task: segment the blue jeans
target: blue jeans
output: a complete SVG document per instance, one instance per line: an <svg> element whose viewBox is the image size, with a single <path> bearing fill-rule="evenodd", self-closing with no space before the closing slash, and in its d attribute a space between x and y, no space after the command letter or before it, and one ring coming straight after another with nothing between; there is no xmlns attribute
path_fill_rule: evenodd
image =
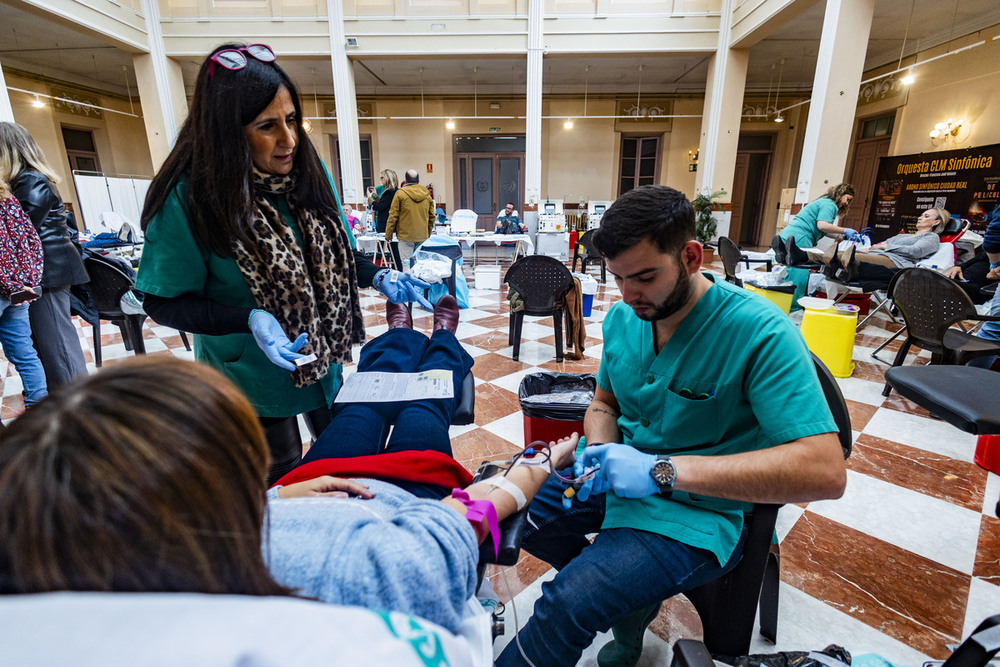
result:
<svg viewBox="0 0 1000 667"><path fill-rule="evenodd" d="M981 338L1000 344L1000 322L986 322L976 335ZM966 365L990 369L997 356L984 356L972 360ZM995 293L990 306L989 314L992 316L1000 315L1000 288Z"/></svg>
<svg viewBox="0 0 1000 667"><path fill-rule="evenodd" d="M371 455L387 452L437 450L450 456L452 452L448 431L452 415L461 398L462 381L473 365L473 359L464 350L453 334L446 330L436 330L430 338L413 330L400 328L390 330L363 346L357 371L412 372L433 369L451 370L453 376L454 398L384 403L350 403L338 412L304 457L302 463L327 458L346 458ZM441 498L451 490L430 485L398 481L396 485L421 497ZM391 424L397 425L386 443L386 436Z"/></svg>
<svg viewBox="0 0 1000 667"><path fill-rule="evenodd" d="M742 552L743 535L730 561L721 567L712 552L686 545L670 538L637 529L618 528L601 531L591 545L585 534L599 531L604 515L604 497L602 493L581 504L575 498L571 510L565 510L560 503L564 487L552 476L529 505L528 525L522 547L530 553L552 564L559 572L553 580L542 585L542 597L536 602L533 614L519 634L521 646L534 665L575 664L598 632L604 632L633 613L717 578L736 565ZM496 661L497 667L526 665L515 640L511 641Z"/></svg>
<svg viewBox="0 0 1000 667"><path fill-rule="evenodd" d="M7 358L13 364L19 375L26 394L25 407L35 404L47 395L47 387L44 369L32 344L29 317L29 306L25 305L12 306L6 298L0 297L0 343Z"/></svg>

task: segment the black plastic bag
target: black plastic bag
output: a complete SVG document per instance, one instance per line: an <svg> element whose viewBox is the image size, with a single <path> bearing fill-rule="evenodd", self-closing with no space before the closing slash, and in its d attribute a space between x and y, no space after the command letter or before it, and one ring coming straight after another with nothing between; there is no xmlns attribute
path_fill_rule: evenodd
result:
<svg viewBox="0 0 1000 667"><path fill-rule="evenodd" d="M840 646L832 644L820 651L790 651L771 654L757 654L740 657L724 661L736 667L837 667L841 666L848 667L851 663L851 655L847 650Z"/></svg>
<svg viewBox="0 0 1000 667"><path fill-rule="evenodd" d="M577 374L553 372L554 373L532 373L524 376L519 388L519 401L523 414L528 417L568 421L579 421L584 418L586 411L593 399L596 382L594 374Z"/></svg>

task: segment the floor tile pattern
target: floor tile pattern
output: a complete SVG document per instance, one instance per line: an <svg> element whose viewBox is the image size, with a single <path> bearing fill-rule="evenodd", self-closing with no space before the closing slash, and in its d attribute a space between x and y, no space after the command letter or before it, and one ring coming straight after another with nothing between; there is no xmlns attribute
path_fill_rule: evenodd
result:
<svg viewBox="0 0 1000 667"><path fill-rule="evenodd" d="M885 364L870 357L871 352L901 327L878 315L855 337L854 375L839 381L848 403L856 439L845 496L839 500L784 506L779 515L778 534L781 539L781 597L777 646L756 636L753 652L820 648L835 642L855 653L877 652L898 664L915 666L927 658L945 658L948 648L986 616L1000 610L1000 521L993 514L1000 488L997 477L972 463L976 439L930 416L926 411L895 395L881 397ZM452 429L454 457L471 470L481 461L505 459L524 445L523 421L516 392L524 375L536 371L596 372L600 358L603 315L621 296L612 281L598 288L591 316L585 318L587 335L583 360L556 362L552 318L525 317L519 361L514 361L508 339L507 290L475 290L472 269L465 267L470 288L470 308L461 312L458 336L475 360L476 424ZM642 665L663 664L675 638L700 634L700 623L689 602L680 598L667 602L648 634ZM505 602L514 596L522 625L540 591L539 583L553 575L547 565L524 553L518 565L502 575L491 569L490 580ZM192 358L176 331L147 321L143 331L148 353ZM7 422L23 410L20 380L11 366L0 357L3 386L0 418ZM363 289L361 302L369 337L385 331L381 296ZM110 365L130 356L116 328L105 323L102 339L104 363ZM88 324L76 322L89 367L93 369L92 332ZM432 320L428 313L414 308L415 328L429 332ZM878 355L891 362L901 342L897 338ZM906 363L927 363L930 355L913 349ZM593 665L601 636L578 664ZM515 620L507 613L508 634L496 643L500 648L511 638ZM708 268L721 276L720 263Z"/></svg>

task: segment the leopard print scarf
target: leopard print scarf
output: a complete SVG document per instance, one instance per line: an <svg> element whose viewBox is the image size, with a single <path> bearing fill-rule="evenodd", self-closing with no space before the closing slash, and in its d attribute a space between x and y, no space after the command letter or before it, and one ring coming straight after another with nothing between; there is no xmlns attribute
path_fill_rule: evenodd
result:
<svg viewBox="0 0 1000 667"><path fill-rule="evenodd" d="M291 375L295 385L301 387L315 383L327 374L332 363L345 364L351 360L351 346L365 342L365 333L356 280L356 269L347 232L339 220L297 206L294 194L296 178L294 173L285 176L265 174L253 169L255 209L249 229L255 243L249 246L237 240L233 245L235 259L259 307L275 316L291 340L303 331L308 333L309 343L299 352L317 355L317 361L296 369ZM266 199L265 194L285 195L300 230L302 243L300 247L293 232L274 206Z"/></svg>

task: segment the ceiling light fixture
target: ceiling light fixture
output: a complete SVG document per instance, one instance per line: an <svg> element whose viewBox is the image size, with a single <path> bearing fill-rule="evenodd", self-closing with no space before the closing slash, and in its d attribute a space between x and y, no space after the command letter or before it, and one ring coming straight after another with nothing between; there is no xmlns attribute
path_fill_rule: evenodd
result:
<svg viewBox="0 0 1000 667"><path fill-rule="evenodd" d="M568 118L564 123L564 128L567 129L572 129L574 125L572 118Z"/></svg>
<svg viewBox="0 0 1000 667"><path fill-rule="evenodd" d="M453 118L449 118L447 122L446 123L446 128L449 130L454 130L456 126L454 121Z"/></svg>
<svg viewBox="0 0 1000 667"><path fill-rule="evenodd" d="M45 104L40 98L40 96L36 93L33 101L32 106L36 108L44 108Z"/></svg>
<svg viewBox="0 0 1000 667"><path fill-rule="evenodd" d="M915 75L913 74L912 69L903 77L900 80L903 85L912 85L915 81Z"/></svg>

